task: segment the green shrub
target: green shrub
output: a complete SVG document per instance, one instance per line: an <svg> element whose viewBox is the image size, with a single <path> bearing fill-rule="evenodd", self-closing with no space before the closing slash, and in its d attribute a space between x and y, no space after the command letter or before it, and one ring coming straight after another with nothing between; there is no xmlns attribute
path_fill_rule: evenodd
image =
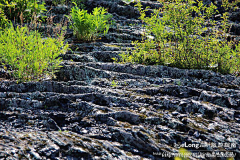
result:
<svg viewBox="0 0 240 160"><path fill-rule="evenodd" d="M94 8L94 9L91 15L91 13L87 13L87 10L80 9L76 6L72 8L70 15L72 17L67 17L73 21L72 26L75 34L79 40L89 41L92 40L96 40L99 35L103 33L105 35L108 31L110 26L109 21L111 19L112 15L107 14L107 10L101 7Z"/></svg>
<svg viewBox="0 0 240 160"><path fill-rule="evenodd" d="M0 30L8 26L9 22L4 13L4 12L0 6Z"/></svg>
<svg viewBox="0 0 240 160"><path fill-rule="evenodd" d="M134 62L147 65L160 64L182 68L211 69L223 73L232 73L239 72L239 65L240 67L239 58L240 55L239 50L239 44L234 50L234 41L227 41L227 34L229 26L228 21L228 14L226 11L222 17L222 24L220 28L217 28L216 22L212 18L216 11L216 6L212 4L208 6L203 5L202 1L195 2L192 0L172 0L172 3L162 1L163 7L155 11L150 17L146 17L145 12L148 9L142 10L140 2L137 5L141 14L140 18L145 24L146 31L144 39L142 42L134 42L136 49L132 50L132 53L124 53L120 54L121 60L123 62ZM162 18L159 17L160 13L164 14ZM147 38L152 36L150 35L154 35L154 38Z"/></svg>
<svg viewBox="0 0 240 160"><path fill-rule="evenodd" d="M4 13L9 20L13 20L17 22L25 22L30 21L34 13L38 18L40 15L40 14L46 11L45 6L44 7L45 2L43 0L43 2L39 0L0 0L0 8L2 8L4 12Z"/></svg>
<svg viewBox="0 0 240 160"><path fill-rule="evenodd" d="M53 77L55 72L60 66L61 60L58 58L59 54L64 53L67 49L68 45L64 45L63 40L63 36L60 36L59 39L46 38L42 38L40 34L36 31L29 31L29 29L25 27L18 27L15 29L12 27L0 31L0 63L6 66L10 66L9 70L12 70L12 76L20 81L24 81L37 80L48 77Z"/></svg>

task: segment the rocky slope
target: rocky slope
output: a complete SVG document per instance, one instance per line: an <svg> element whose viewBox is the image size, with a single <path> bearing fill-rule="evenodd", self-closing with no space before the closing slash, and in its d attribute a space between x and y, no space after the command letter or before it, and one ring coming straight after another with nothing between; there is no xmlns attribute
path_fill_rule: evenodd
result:
<svg viewBox="0 0 240 160"><path fill-rule="evenodd" d="M173 153L177 153L180 145L195 154L189 159L227 159L223 156L233 157L240 160L240 78L229 75L222 75L211 71L201 70L187 70L161 66L148 66L128 64L117 64L112 62L111 58L116 57L122 52L132 47L131 41L141 40L141 27L137 11L132 4L128 5L118 0L111 1L103 0L96 1L88 0L84 4L90 9L100 5L108 8L116 22L116 26L111 28L109 33L96 42L86 43L80 43L73 36L70 29L65 38L71 45L72 50L62 56L64 60L62 69L57 73L57 80L47 80L39 82L29 82L17 84L15 81L5 80L0 81L0 159L124 159L166 159L173 158ZM66 6L57 6L50 11L55 17L54 21L58 22L70 8ZM142 1L143 6L161 7L156 1ZM232 22L235 26L239 25L238 20L231 18ZM140 24L133 27L129 24ZM233 30L236 38L238 33ZM219 155L221 150L224 155Z"/></svg>

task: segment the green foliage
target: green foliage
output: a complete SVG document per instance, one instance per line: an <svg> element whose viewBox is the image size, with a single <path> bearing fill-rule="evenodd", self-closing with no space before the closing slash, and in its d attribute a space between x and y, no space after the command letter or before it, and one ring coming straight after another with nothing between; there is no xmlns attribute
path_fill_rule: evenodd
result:
<svg viewBox="0 0 240 160"><path fill-rule="evenodd" d="M156 49L155 50L155 45L154 41L150 40L145 40L147 41L143 41L140 43L137 41L132 43L136 46L135 51L134 49L130 55L127 51L127 53L124 53L120 54L120 55L122 62L127 62L143 64L147 65L162 64L162 60L161 60L159 55ZM114 59L115 61L117 60L115 59Z"/></svg>
<svg viewBox="0 0 240 160"><path fill-rule="evenodd" d="M11 66L7 68L12 71L12 76L20 81L24 81L37 80L42 79L48 77L53 77L55 72L60 66L61 60L57 57L63 53L67 50L68 45L64 45L63 40L63 36L59 36L59 39L46 38L42 38L40 34L36 31L32 31L30 32L28 28L24 27L18 27L15 29L12 27L0 31L0 63L6 66Z"/></svg>
<svg viewBox="0 0 240 160"><path fill-rule="evenodd" d="M109 21L111 19L112 15L107 14L107 10L101 7L94 8L93 12L91 13L87 13L87 10L80 9L76 6L72 8L70 16L72 17L67 17L72 20L73 22L72 26L74 30L74 34L76 35L79 40L84 40L88 41L92 40L96 40L99 35L103 33L105 35L108 31L110 26Z"/></svg>
<svg viewBox="0 0 240 160"><path fill-rule="evenodd" d="M40 4L40 0L0 0L0 7L4 12L5 16L10 20L13 20L19 22L25 22L29 20L31 20L33 14L34 14L38 17L39 17L41 13L45 12L46 10L44 4L46 3L42 2Z"/></svg>
<svg viewBox="0 0 240 160"><path fill-rule="evenodd" d="M0 9L0 30L8 26L9 22L5 15L3 10L2 9L1 7Z"/></svg>
<svg viewBox="0 0 240 160"><path fill-rule="evenodd" d="M117 87L117 82L115 82L114 79L111 83L112 88L113 87Z"/></svg>
<svg viewBox="0 0 240 160"><path fill-rule="evenodd" d="M144 40L141 42L134 42L136 48L131 53L124 53L120 54L121 60L123 62L134 62L147 65L160 64L182 68L205 69L211 69L223 73L234 73L239 72L240 63L239 62L239 44L236 48L233 41L227 41L227 34L229 26L228 21L228 14L226 11L222 17L221 27L217 28L216 22L212 18L216 11L216 6L212 3L208 6L203 5L203 1L183 0L174 0L170 3L162 0L163 8L155 10L153 14L147 18L145 13L147 9L143 10L140 2L136 4L141 14L140 19L145 23L144 28L146 28ZM163 17L159 17L160 13L162 13ZM152 34L155 38L149 38Z"/></svg>

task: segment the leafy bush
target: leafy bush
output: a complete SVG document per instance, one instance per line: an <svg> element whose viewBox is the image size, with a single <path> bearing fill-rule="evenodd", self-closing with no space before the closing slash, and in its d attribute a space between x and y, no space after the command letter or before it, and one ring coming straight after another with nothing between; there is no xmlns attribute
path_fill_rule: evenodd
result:
<svg viewBox="0 0 240 160"><path fill-rule="evenodd" d="M155 11L150 17L146 17L145 12L147 9L143 10L140 2L137 5L141 14L140 18L145 24L146 32L144 40L141 42L134 42L137 48L130 53L124 53L120 54L121 60L123 62L134 62L147 65L158 64L162 64L182 68L211 69L223 73L232 73L239 72L240 63L239 61L240 53L239 51L240 47L232 41L227 41L227 34L229 26L228 21L228 12L223 13L221 25L218 29L217 23L212 18L216 11L216 6L212 4L209 6L205 6L202 1L195 2L192 0L172 0L172 3L162 1L163 7ZM163 17L158 16L162 13ZM152 39L147 37L151 37L154 36Z"/></svg>
<svg viewBox="0 0 240 160"><path fill-rule="evenodd" d="M76 6L72 8L70 15L72 17L67 17L73 21L72 28L73 26L74 33L77 37L78 39L82 40L86 40L88 41L97 39L98 36L103 33L105 35L108 31L110 26L109 21L111 19L112 15L107 14L107 10L101 7L94 8L94 9L91 15L91 13L87 13L87 10L80 9Z"/></svg>
<svg viewBox="0 0 240 160"><path fill-rule="evenodd" d="M6 27L7 27L8 23L9 24L8 20L5 15L4 12L0 6L0 30Z"/></svg>
<svg viewBox="0 0 240 160"><path fill-rule="evenodd" d="M31 19L34 12L36 16L39 17L41 13L45 12L46 10L44 5L45 3L39 0L0 0L0 7L4 12L4 13L9 20L14 20L18 22L23 21L21 22L25 22Z"/></svg>
<svg viewBox="0 0 240 160"><path fill-rule="evenodd" d="M18 27L15 29L12 27L0 31L0 63L6 66L11 66L7 68L12 70L12 76L20 81L24 81L37 80L48 77L53 77L55 70L59 68L61 60L58 58L59 54L64 53L67 49L68 45L64 45L63 40L63 36L60 36L59 39L46 38L42 38L40 34L36 31L32 31L30 32L28 28L24 27Z"/></svg>

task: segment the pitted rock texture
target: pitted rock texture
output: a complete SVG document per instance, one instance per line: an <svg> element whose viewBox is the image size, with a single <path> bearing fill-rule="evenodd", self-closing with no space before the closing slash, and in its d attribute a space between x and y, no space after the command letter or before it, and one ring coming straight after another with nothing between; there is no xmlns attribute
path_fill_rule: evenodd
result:
<svg viewBox="0 0 240 160"><path fill-rule="evenodd" d="M141 23L138 19L138 13L132 2L128 5L121 1L98 0L100 1L86 0L85 5L91 9L97 6L108 7L116 22L116 26L111 28L109 33L96 42L79 43L69 30L66 41L70 42L71 51L61 56L64 60L55 80L47 80L39 82L32 82L18 83L8 80L1 80L0 85L0 159L124 159L169 159L158 154L161 153L178 153L180 144L207 144L199 148L191 147L184 147L194 153L200 150L211 152L218 151L233 152L235 159L240 159L240 77L225 75L205 70L191 70L174 68L163 66L147 66L132 64L114 64L112 58L117 57L119 53L133 47L130 41L141 40ZM54 14L59 15L69 11L68 6L58 6L53 9ZM153 8L162 7L155 1L142 1L144 7L149 6ZM191 156L190 159L211 159L211 158ZM222 156L216 159L227 159ZM134 23L138 26L128 26ZM222 147L218 144L227 145Z"/></svg>

